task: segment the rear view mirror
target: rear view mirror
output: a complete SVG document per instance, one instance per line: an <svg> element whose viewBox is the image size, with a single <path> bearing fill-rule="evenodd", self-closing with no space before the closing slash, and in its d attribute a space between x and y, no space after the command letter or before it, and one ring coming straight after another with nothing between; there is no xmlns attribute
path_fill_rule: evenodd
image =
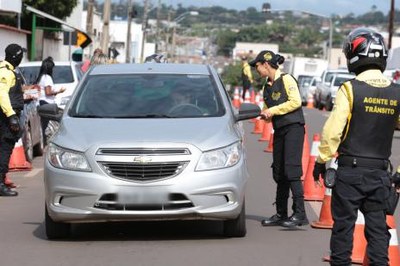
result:
<svg viewBox="0 0 400 266"><path fill-rule="evenodd" d="M63 110L59 108L58 108L57 104L43 104L45 105L38 106L37 109L39 116L47 119L56 121L60 122L63 114Z"/></svg>
<svg viewBox="0 0 400 266"><path fill-rule="evenodd" d="M247 119L251 119L259 116L261 112L261 110L259 106L255 104L247 103L242 103L239 109L239 113L236 116L236 121L246 120Z"/></svg>

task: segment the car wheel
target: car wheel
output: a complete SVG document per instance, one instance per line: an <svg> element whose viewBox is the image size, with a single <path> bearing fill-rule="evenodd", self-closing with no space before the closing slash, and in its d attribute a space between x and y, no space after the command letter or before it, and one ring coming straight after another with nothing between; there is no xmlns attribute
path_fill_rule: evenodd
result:
<svg viewBox="0 0 400 266"><path fill-rule="evenodd" d="M28 125L27 131L26 129L25 140L25 144L24 142L25 149L25 153L26 159L28 162L32 162L34 156L33 153L33 147L32 138L31 129Z"/></svg>
<svg viewBox="0 0 400 266"><path fill-rule="evenodd" d="M47 209L47 207L45 207L45 227L46 235L49 240L55 239L64 238L68 237L70 233L70 229L71 225L68 223L55 222L52 219L49 215Z"/></svg>
<svg viewBox="0 0 400 266"><path fill-rule="evenodd" d="M325 107L327 111L332 111L333 107L332 99L329 95L326 100L326 102Z"/></svg>
<svg viewBox="0 0 400 266"><path fill-rule="evenodd" d="M39 126L40 130L39 139L39 143L38 143L35 145L33 150L34 156L42 156L44 152L44 144L42 135L42 131L41 126Z"/></svg>
<svg viewBox="0 0 400 266"><path fill-rule="evenodd" d="M246 221L245 206L245 202L243 202L242 210L237 218L230 220L228 220L224 221L223 228L224 232L224 236L229 237L243 237L245 236L247 231L246 228Z"/></svg>

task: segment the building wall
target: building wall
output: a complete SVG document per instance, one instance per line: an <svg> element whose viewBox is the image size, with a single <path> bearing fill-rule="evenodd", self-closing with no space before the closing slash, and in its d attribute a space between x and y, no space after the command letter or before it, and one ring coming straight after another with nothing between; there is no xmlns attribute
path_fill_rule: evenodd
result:
<svg viewBox="0 0 400 266"><path fill-rule="evenodd" d="M5 49L9 44L14 43L18 44L22 47L24 48L28 48L27 45L27 36L28 36L30 32L16 29L16 28L8 26L2 25L0 25L0 60L3 60L5 56ZM28 60L27 55L25 52L24 56L23 61L27 61Z"/></svg>

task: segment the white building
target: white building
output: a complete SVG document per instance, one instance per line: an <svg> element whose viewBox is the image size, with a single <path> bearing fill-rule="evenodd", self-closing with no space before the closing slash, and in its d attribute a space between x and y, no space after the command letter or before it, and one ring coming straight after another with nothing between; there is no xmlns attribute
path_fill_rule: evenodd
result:
<svg viewBox="0 0 400 266"><path fill-rule="evenodd" d="M232 56L234 60L239 60L242 55L245 55L249 57L254 57L260 52L264 50L269 50L275 53L279 53L279 46L278 44L266 43L256 43L240 42L236 42L236 44L234 48L233 47L233 52Z"/></svg>

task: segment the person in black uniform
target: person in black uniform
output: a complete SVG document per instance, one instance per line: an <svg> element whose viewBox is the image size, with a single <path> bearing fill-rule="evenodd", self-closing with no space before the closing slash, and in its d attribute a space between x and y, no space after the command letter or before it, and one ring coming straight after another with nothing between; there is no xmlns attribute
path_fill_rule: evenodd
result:
<svg viewBox="0 0 400 266"><path fill-rule="evenodd" d="M246 56L242 56L242 82L243 88L242 95L242 99L245 100L247 90L248 92L253 82L253 78L251 68L248 62L247 63L247 58Z"/></svg>
<svg viewBox="0 0 400 266"><path fill-rule="evenodd" d="M262 78L268 78L263 88L263 96L266 107L262 112L262 117L273 124L274 134L273 143L274 143L272 168L273 172L273 179L277 183L276 200L276 214L269 218L265 219L261 222L263 226L271 226L280 225L285 227L289 227L305 225L309 223L306 214L304 204L304 193L301 181L302 171L302 155L305 131L305 123L301 103L301 99L297 81L290 75L283 73L279 70L279 65L284 62L284 57L267 50L260 52L254 60L250 62L250 66L255 67ZM292 192L293 202L292 208L293 213L288 219L288 200L290 191Z"/></svg>
<svg viewBox="0 0 400 266"><path fill-rule="evenodd" d="M331 256L331 265L351 265L354 229L359 209L363 213L365 220L365 235L368 243L366 251L370 265L388 265L388 248L390 236L386 223L386 204L391 184L391 176L388 171L393 136L400 109L400 86L392 83L381 73L385 70L388 52L381 34L365 28L358 28L349 33L344 43L343 51L347 59L348 70L356 74L355 78L342 84L338 90L334 108L324 126L317 159L313 173L314 179L318 184L320 175L325 176L325 162L329 161L338 152L338 165L336 181L332 191L331 209L334 222L330 242Z"/></svg>
<svg viewBox="0 0 400 266"><path fill-rule="evenodd" d="M5 50L5 61L0 62L0 105L1 109L0 116L0 196L18 196L17 192L10 189L5 183L6 173L7 175L10 157L16 142L21 136L22 131L20 126L19 117L24 105L23 93L21 84L14 71L15 69L20 63L23 57L23 49L17 44L9 44Z"/></svg>

